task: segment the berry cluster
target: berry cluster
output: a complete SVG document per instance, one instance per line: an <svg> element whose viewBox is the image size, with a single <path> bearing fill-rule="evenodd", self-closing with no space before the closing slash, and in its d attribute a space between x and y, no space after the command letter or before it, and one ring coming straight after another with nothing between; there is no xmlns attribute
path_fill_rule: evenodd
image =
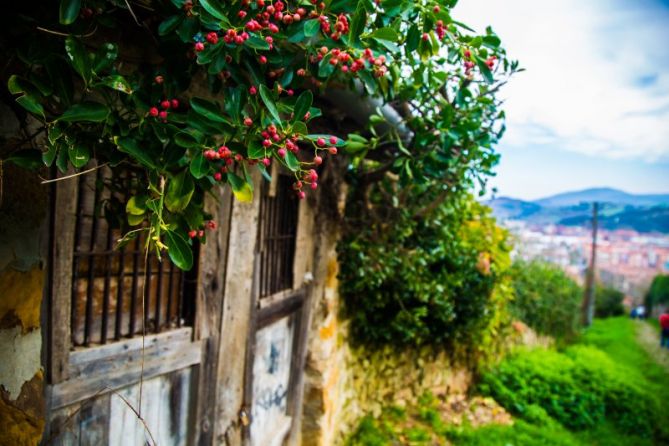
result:
<svg viewBox="0 0 669 446"><path fill-rule="evenodd" d="M328 17L324 15L319 15L317 16L320 23L320 27L323 34L327 35L329 34L330 38L336 41L338 41L341 37L349 32L349 27L348 18L343 14L338 14L334 27L334 31L333 32Z"/></svg>
<svg viewBox="0 0 669 446"><path fill-rule="evenodd" d="M446 31L442 20L438 20L436 23L435 31L440 40L443 40L446 34ZM439 7L435 7L436 10Z"/></svg>
<svg viewBox="0 0 669 446"><path fill-rule="evenodd" d="M197 238L201 238L204 237L205 233L204 229L192 229L188 233L189 238L193 239ZM217 225L216 221L212 220L208 220L210 221L205 222L204 227L206 229L212 230L216 230L217 229Z"/></svg>
<svg viewBox="0 0 669 446"><path fill-rule="evenodd" d="M172 100L165 99L159 103L161 109L155 106L149 109L149 116L158 118L165 122L167 121L168 113L170 109L174 110L178 109L180 104L178 99L170 99ZM162 76L156 76L156 83L162 83ZM160 82L157 81L160 77Z"/></svg>

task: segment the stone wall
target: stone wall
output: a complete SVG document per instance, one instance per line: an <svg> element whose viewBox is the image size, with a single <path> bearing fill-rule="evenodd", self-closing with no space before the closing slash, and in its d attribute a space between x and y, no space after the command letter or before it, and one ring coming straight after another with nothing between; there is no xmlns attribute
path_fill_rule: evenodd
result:
<svg viewBox="0 0 669 446"><path fill-rule="evenodd" d="M48 214L47 187L40 184L38 176L5 162L0 168L0 375L0 445L35 445L40 441L44 425L44 379L41 364L42 334L40 328L42 298L45 280L45 226ZM12 112L3 106L0 110L0 140L3 152L20 137L20 126Z"/></svg>

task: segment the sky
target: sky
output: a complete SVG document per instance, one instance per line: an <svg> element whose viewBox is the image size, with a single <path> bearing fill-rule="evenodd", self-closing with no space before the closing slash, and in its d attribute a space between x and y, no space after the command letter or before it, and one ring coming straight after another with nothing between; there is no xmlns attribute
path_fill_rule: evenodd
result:
<svg viewBox="0 0 669 446"><path fill-rule="evenodd" d="M526 71L516 74L502 91L507 117L507 131L498 148L502 158L490 186L497 187L497 195L528 199L535 199L566 191L595 187L614 187L633 193L669 193L669 0L502 0L460 0L452 13L453 18L463 22L482 33L489 24L501 39L509 57L518 60Z"/></svg>

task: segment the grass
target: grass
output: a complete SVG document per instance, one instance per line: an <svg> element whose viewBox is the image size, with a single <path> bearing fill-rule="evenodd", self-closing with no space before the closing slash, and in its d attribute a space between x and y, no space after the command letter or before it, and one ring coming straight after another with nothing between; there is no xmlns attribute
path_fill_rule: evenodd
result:
<svg viewBox="0 0 669 446"><path fill-rule="evenodd" d="M654 438L610 421L615 414L606 413L604 418L584 429L572 431L548 416L545 411L538 407L539 416L518 419L511 425L488 425L476 428L466 424L459 426L448 425L443 422L432 397L423 398L417 407L407 409L389 408L377 419L368 416L361 422L357 430L346 442L350 446L413 445L429 445L450 444L466 446L648 446L668 444L669 420L669 374L637 343L636 336L637 322L622 317L598 320L580 336L576 346L568 347L562 352L549 353L555 357L563 356L566 361L591 361L584 369L593 372L585 379L610 376L624 379L623 388L629 383L629 388L638 391L630 395L642 395L658 407L656 424L661 428ZM639 401L633 400L628 402L633 406ZM632 410L632 419L638 413Z"/></svg>

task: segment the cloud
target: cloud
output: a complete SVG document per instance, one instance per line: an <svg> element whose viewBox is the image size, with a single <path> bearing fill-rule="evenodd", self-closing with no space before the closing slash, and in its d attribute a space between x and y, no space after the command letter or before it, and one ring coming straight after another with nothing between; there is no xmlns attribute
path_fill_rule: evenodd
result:
<svg viewBox="0 0 669 446"><path fill-rule="evenodd" d="M506 101L508 130L503 145L523 146L550 145L585 154L616 159L635 159L652 161L669 160L669 44L669 7L656 1L593 0L586 2L575 0L562 0L555 2L539 2L535 0L461 0L453 13L454 18L482 30L489 24L500 36L511 57L517 59L527 71L517 75L503 91Z"/></svg>

